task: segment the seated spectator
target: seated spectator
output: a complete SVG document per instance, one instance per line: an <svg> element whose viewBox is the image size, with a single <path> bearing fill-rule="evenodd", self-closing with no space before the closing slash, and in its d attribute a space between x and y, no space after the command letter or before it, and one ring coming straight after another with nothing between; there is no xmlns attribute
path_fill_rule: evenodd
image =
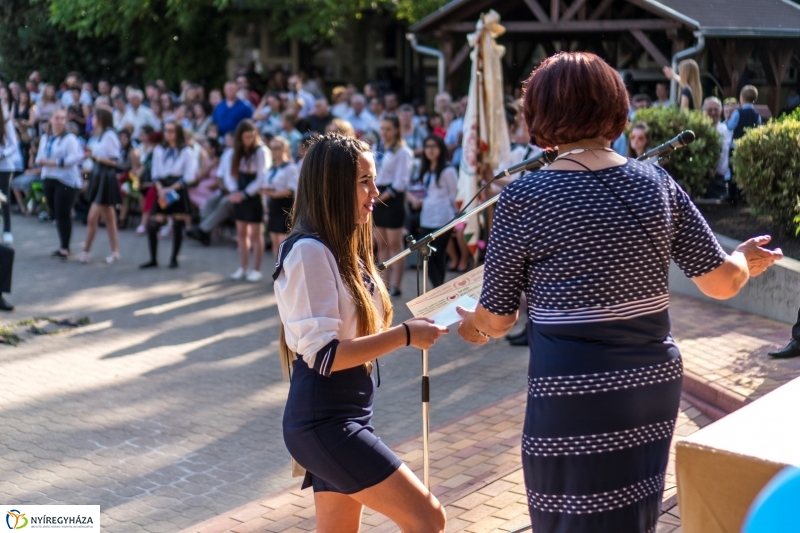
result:
<svg viewBox="0 0 800 533"><path fill-rule="evenodd" d="M211 234L216 228L231 217L234 205L230 202L229 193L225 188L224 183L230 170L234 149L234 132L229 132L225 137L225 145L216 168L212 173L217 181L217 190L215 194L207 199L200 211L200 223L187 231L186 235L190 238L198 240L205 246L209 246L211 242Z"/></svg>
<svg viewBox="0 0 800 533"><path fill-rule="evenodd" d="M433 112L428 115L427 120L427 127L428 131L432 134L437 135L443 138L447 135L447 131L444 127L444 122L441 114Z"/></svg>
<svg viewBox="0 0 800 533"><path fill-rule="evenodd" d="M312 114L309 114L307 118L309 131L319 134L324 134L328 125L329 125L334 118L330 111L327 99L323 98L317 98L314 103L314 110Z"/></svg>
<svg viewBox="0 0 800 533"><path fill-rule="evenodd" d="M120 146L120 158L117 167L120 172L118 178L122 200L119 216L118 229L126 229L128 225L128 219L131 200L138 197L140 190L140 185L138 177L134 174L133 169L139 168L141 164L139 150L133 145L130 134L127 130L121 130L118 134Z"/></svg>
<svg viewBox="0 0 800 533"><path fill-rule="evenodd" d="M385 107L383 100L377 96L373 96L369 101L369 110L371 114L375 117L378 122L382 121L385 114L386 114Z"/></svg>
<svg viewBox="0 0 800 533"><path fill-rule="evenodd" d="M281 127L283 107L279 93L272 92L264 95L259 104L252 117L258 127L260 132L264 133L277 134Z"/></svg>
<svg viewBox="0 0 800 533"><path fill-rule="evenodd" d="M668 84L663 82L656 83L655 93L656 91L656 102L653 103L653 106L660 107L668 107L672 105L672 103L669 98L669 91Z"/></svg>
<svg viewBox="0 0 800 533"><path fill-rule="evenodd" d="M224 86L224 100L219 103L214 110L213 115L213 120L217 125L220 136L235 130L238 125L242 120L251 118L253 114L252 108L238 97L238 85L233 81L227 81Z"/></svg>
<svg viewBox="0 0 800 533"><path fill-rule="evenodd" d="M81 87L77 85L73 85L69 90L72 95L72 104L69 105L67 109L67 121L76 124L78 127L79 136L85 136L86 134L87 116L89 115L88 111L88 107L80 102Z"/></svg>
<svg viewBox="0 0 800 533"><path fill-rule="evenodd" d="M14 177L11 183L11 188L15 197L21 213L24 217L35 213L36 205L32 203L33 187L33 183L41 183L41 167L36 165L35 161L38 148L38 139L33 139L29 150L28 167L24 174Z"/></svg>
<svg viewBox="0 0 800 533"><path fill-rule="evenodd" d="M218 168L223 149L217 140L204 140L202 143L204 151L208 154L198 172L196 185L189 190L189 197L191 202L198 210L202 211L209 199L215 195L222 188L218 176Z"/></svg>
<svg viewBox="0 0 800 533"><path fill-rule="evenodd" d="M650 97L646 94L637 94L632 97L631 101L634 112L643 109L648 108L652 106L652 101Z"/></svg>
<svg viewBox="0 0 800 533"><path fill-rule="evenodd" d="M409 149L411 149L415 157L422 157L424 141L428 134L422 127L414 124L414 108L409 104L404 104L398 107L398 117L400 124L401 134Z"/></svg>
<svg viewBox="0 0 800 533"><path fill-rule="evenodd" d="M299 146L303 138L303 134L295 127L298 117L287 110L281 117L281 128L277 135L282 137L288 140L290 144L290 148L293 159L297 159Z"/></svg>
<svg viewBox="0 0 800 533"><path fill-rule="evenodd" d="M627 157L636 159L642 155L653 146L650 135L649 128L646 123L640 121L633 124L628 140L629 142Z"/></svg>
<svg viewBox="0 0 800 533"><path fill-rule="evenodd" d="M112 113L114 124L114 128L118 130L123 129L122 120L124 116L127 111L127 103L124 96L122 94L118 94L118 95L112 98L112 103L113 109Z"/></svg>
<svg viewBox="0 0 800 533"><path fill-rule="evenodd" d="M347 89L343 86L338 86L333 88L332 93L332 99L334 104L331 109L331 113L337 118L345 118L350 111L349 102L347 98Z"/></svg>
<svg viewBox="0 0 800 533"><path fill-rule="evenodd" d="M154 130L159 131L161 128L161 124L150 109L142 105L143 97L142 91L135 89L130 91L128 98L128 102L130 106L126 111L121 120L119 126L121 128L128 124L133 125L133 137L138 139L142 126L150 125Z"/></svg>
<svg viewBox="0 0 800 533"><path fill-rule="evenodd" d="M377 132L379 128L379 123L376 118L366 107L367 101L363 94L355 94L352 98L350 104L351 110L346 119L360 135L368 131Z"/></svg>
<svg viewBox="0 0 800 533"><path fill-rule="evenodd" d="M349 122L342 119L336 118L327 126L325 133L338 133L342 135L355 138L356 134L355 130Z"/></svg>
<svg viewBox="0 0 800 533"><path fill-rule="evenodd" d="M209 103L204 101L199 101L192 104L193 114L191 122L191 129L197 136L206 136L209 125L212 123L211 112L211 107Z"/></svg>

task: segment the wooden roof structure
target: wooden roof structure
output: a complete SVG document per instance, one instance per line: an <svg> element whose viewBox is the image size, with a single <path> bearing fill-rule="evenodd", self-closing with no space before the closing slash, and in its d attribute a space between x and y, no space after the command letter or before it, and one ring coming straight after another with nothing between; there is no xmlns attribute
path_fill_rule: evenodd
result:
<svg viewBox="0 0 800 533"><path fill-rule="evenodd" d="M470 50L463 36L473 31L480 14L491 9L497 11L507 32L501 39L508 46L507 79L518 80L526 67L537 45L543 46L548 55L560 50L584 50L596 53L618 69L627 68L645 53L661 66L668 65L675 53L695 44L699 35L704 39L707 70L713 74L722 87L724 96L738 96L739 83L753 57L761 64L769 88L767 100L774 115L779 111L780 91L790 64L800 69L800 0L614 0L454 0L409 28L412 33L430 35L442 41L449 74L454 76L468 59Z"/></svg>

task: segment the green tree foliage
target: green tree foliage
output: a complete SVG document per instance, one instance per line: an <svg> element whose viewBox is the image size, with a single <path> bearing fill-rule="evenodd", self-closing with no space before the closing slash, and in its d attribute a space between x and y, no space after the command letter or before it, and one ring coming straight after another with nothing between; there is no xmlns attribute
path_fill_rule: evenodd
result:
<svg viewBox="0 0 800 533"><path fill-rule="evenodd" d="M69 71L77 71L89 79L107 78L113 80L127 77L129 73L125 70L132 64L132 58L124 53L118 40L112 36L100 38L93 36L79 36L77 32L57 28L49 23L45 6L25 0L1 0L0 5L0 68L8 80L25 81L32 70L39 70L45 80L62 80Z"/></svg>
<svg viewBox="0 0 800 533"><path fill-rule="evenodd" d="M712 180L721 151L721 139L710 119L700 111L688 111L670 107L650 107L636 112L636 121L644 121L648 126L654 147L671 139L683 130L693 130L697 139L689 146L676 150L664 167L683 188L693 197L700 196L704 193L708 182Z"/></svg>
<svg viewBox="0 0 800 533"><path fill-rule="evenodd" d="M795 208L800 190L800 159L797 145L800 134L800 121L793 120L773 121L762 127L749 129L742 138L737 141L732 160L732 164L738 185L745 193L750 204L771 216L776 224L787 229L794 229Z"/></svg>

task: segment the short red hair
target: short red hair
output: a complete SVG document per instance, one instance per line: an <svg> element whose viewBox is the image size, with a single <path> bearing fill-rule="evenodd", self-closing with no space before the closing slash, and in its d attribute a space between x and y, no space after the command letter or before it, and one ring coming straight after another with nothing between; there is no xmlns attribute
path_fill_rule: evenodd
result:
<svg viewBox="0 0 800 533"><path fill-rule="evenodd" d="M525 83L523 100L524 114L532 143L544 149L552 149L559 145L578 141L582 139L601 137L610 141L617 139L626 127L629 111L629 97L623 82L618 73L595 54L583 52L562 52L546 59L531 74Z"/></svg>

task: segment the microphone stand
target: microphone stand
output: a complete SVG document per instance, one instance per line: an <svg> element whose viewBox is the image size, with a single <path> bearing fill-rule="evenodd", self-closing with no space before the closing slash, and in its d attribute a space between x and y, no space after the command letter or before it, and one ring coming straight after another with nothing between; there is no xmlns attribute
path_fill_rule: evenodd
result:
<svg viewBox="0 0 800 533"><path fill-rule="evenodd" d="M407 239L408 247L397 255L377 265L378 271L383 271L390 265L401 260L416 251L421 255L422 269L417 271L418 288L420 275L422 277L421 284L422 289L421 294L425 294L428 289L428 266L431 252L437 251L431 246L432 241L466 220L470 217L479 213L497 202L500 195L498 194L469 211L459 215L450 222L433 232L416 240L410 235ZM429 477L430 473L430 453L429 446L430 412L429 407L430 393L429 370L429 355L428 350L421 350L422 358L422 381L421 393L423 424L423 482L426 488L430 489ZM512 175L525 170L533 170L553 162L554 152L544 152L527 166L517 165L499 173L490 180L481 190L478 194L484 190L495 180ZM472 198L465 208L476 199Z"/></svg>

